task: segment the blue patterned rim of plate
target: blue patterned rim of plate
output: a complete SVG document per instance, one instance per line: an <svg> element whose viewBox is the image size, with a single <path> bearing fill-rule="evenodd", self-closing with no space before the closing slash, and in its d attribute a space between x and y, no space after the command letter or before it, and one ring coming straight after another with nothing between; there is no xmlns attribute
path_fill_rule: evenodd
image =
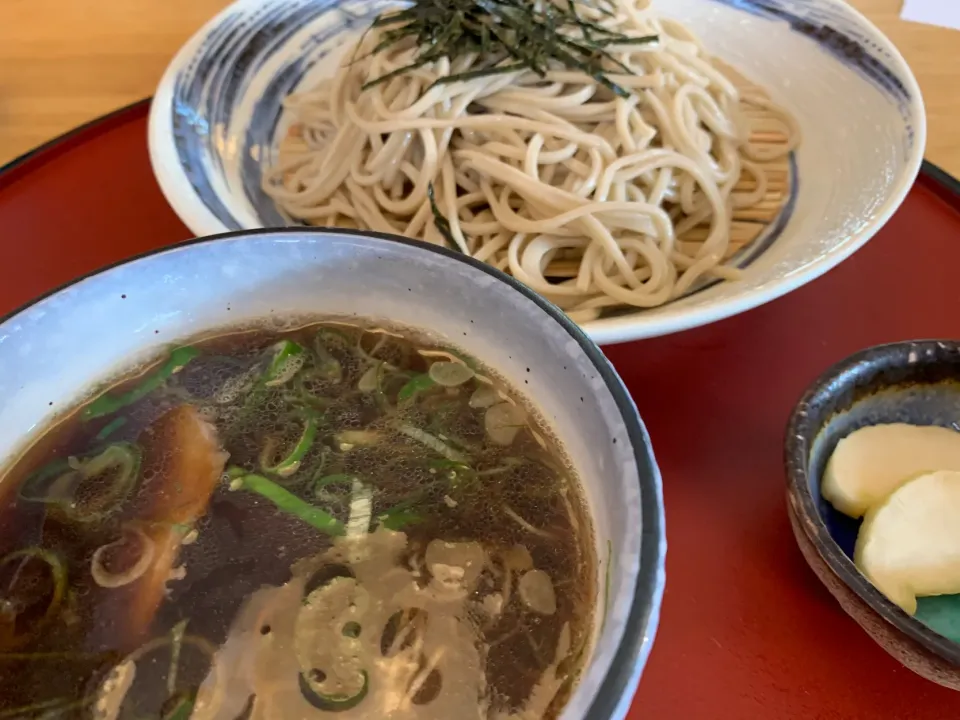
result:
<svg viewBox="0 0 960 720"><path fill-rule="evenodd" d="M895 101L908 128L908 144L915 141L915 130L912 126L910 107L912 100L910 93L905 84L888 66L896 61L889 51L862 32L862 27L854 21L848 8L842 7L837 3L796 0L714 0L770 20L787 22L794 31L815 41L825 51L833 55L846 65L854 69Z"/></svg>
<svg viewBox="0 0 960 720"><path fill-rule="evenodd" d="M252 148L267 149L272 147L278 125L282 100L297 86L308 70L326 57L339 44L333 41L339 36L364 30L376 16L397 3L387 0L264 0L257 9L239 8L222 19L214 31L207 36L190 63L175 78L172 122L178 156L195 191L210 211L230 230L241 229L241 224L221 201L203 158L212 159L219 174L224 172L219 155L210 145L219 139L214 129L230 127L237 100L252 76L273 60L277 50L285 46L306 24L317 25L317 30L273 69L269 81L261 91L245 134L241 173L244 193L265 227L290 225L292 220L280 214L273 202L260 188L262 150L250 152Z"/></svg>
<svg viewBox="0 0 960 720"><path fill-rule="evenodd" d="M292 220L281 214L259 185L263 166L274 150L282 99L295 89L309 71L339 45L337 39L363 30L376 15L397 4L388 0L260 0L255 3L244 0L224 11L174 79L171 118L177 157L196 196L226 229L239 229L244 225L222 200L222 190L229 182L217 146L223 146L226 130L235 126L236 103L248 90L254 76L269 68L267 80L257 80L257 101L241 135L239 186L230 188L230 192L243 195L260 226L292 225ZM879 88L898 108L905 121L907 150L915 143L915 131L911 123L911 95L906 83L890 68L896 64L891 52L863 31L863 20L840 0L710 0L774 22L788 24L792 31L810 38L824 50ZM762 239L737 259L744 266L769 247L789 218L798 185L792 182L793 197L778 222L769 228ZM309 24L312 31L305 38L301 30ZM296 52L290 52L290 42L296 41Z"/></svg>

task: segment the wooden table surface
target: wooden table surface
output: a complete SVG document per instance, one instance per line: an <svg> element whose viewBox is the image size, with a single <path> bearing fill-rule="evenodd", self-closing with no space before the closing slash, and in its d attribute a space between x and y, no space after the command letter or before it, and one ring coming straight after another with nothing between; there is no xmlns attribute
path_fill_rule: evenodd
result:
<svg viewBox="0 0 960 720"><path fill-rule="evenodd" d="M152 93L170 57L200 25L227 4L229 0L0 0L0 165L39 144L75 126ZM901 0L852 0L852 4L869 16L898 46L918 77L926 100L929 122L927 158L958 177L960 172L960 86L960 32L899 21Z"/></svg>

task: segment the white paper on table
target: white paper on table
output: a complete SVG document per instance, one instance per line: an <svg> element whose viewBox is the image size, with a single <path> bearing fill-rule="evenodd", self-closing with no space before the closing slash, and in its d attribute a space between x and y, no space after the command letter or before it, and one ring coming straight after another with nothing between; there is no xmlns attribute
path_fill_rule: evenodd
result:
<svg viewBox="0 0 960 720"><path fill-rule="evenodd" d="M900 18L905 20L956 29L960 29L960 0L904 0Z"/></svg>

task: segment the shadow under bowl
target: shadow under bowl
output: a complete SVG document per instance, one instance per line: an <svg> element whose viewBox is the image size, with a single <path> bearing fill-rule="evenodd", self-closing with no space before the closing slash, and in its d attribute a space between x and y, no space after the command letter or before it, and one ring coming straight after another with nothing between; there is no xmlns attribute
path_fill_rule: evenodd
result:
<svg viewBox="0 0 960 720"><path fill-rule="evenodd" d="M928 340L891 344L863 350L829 369L807 391L791 415L785 443L787 475L788 512L795 537L808 564L842 607L879 645L908 668L930 680L951 689L960 690L960 643L949 640L891 602L856 568L852 557L860 522L838 512L821 496L820 483L827 461L841 439L862 427L884 423L904 423L942 426L960 431L960 342Z"/></svg>

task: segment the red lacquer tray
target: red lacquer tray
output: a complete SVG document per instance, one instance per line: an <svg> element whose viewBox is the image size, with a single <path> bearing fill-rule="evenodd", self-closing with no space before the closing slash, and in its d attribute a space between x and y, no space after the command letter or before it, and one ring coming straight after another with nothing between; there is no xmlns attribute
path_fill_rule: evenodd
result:
<svg viewBox="0 0 960 720"><path fill-rule="evenodd" d="M960 695L926 682L891 659L849 620L801 559L786 516L782 439L788 414L804 388L830 364L867 345L906 339L960 336L960 185L928 165L899 212L866 248L825 277L773 303L728 320L674 336L605 348L631 391L651 433L664 478L668 538L667 589L657 640L630 718L729 720L831 720L835 719L952 720L960 717ZM146 151L146 101L90 124L12 163L0 173L0 315L65 282L120 259L189 238L189 233L166 204L152 176Z"/></svg>

